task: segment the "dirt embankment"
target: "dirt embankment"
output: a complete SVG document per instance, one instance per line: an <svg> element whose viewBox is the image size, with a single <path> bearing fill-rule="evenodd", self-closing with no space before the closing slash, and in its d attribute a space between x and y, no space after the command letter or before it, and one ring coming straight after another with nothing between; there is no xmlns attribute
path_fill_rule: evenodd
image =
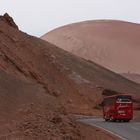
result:
<svg viewBox="0 0 140 140"><path fill-rule="evenodd" d="M74 140L89 140L88 133L93 131L93 139L101 139L94 136L101 133L94 133L96 130L82 126L79 126L69 114L95 114L98 112L97 108L102 99L102 91L106 88L126 92L130 91L137 97L140 90L139 85L127 80L120 76L94 63L75 56L63 50L62 50L51 44L35 37L30 36L18 30L18 28L12 19L7 14L0 17L0 111L0 139L10 139L33 140L37 139L42 140L67 140L65 139ZM108 140L110 137L106 136Z"/></svg>
<svg viewBox="0 0 140 140"><path fill-rule="evenodd" d="M135 83L140 83L140 74L132 73L122 73L121 75L131 80L137 82Z"/></svg>

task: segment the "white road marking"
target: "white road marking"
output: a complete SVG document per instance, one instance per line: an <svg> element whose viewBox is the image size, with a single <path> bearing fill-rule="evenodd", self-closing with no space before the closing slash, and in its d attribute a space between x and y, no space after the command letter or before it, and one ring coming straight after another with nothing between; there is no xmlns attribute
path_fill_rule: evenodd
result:
<svg viewBox="0 0 140 140"><path fill-rule="evenodd" d="M140 129L136 127L134 127L132 126L131 128L137 131L140 131Z"/></svg>
<svg viewBox="0 0 140 140"><path fill-rule="evenodd" d="M102 120L104 119L98 118L89 119L91 118L87 119L81 119L78 121L85 123L89 125L94 126L113 135L117 137L122 140L140 140L139 137L140 139L140 122L133 122L133 121L129 123L115 123L109 122L107 123Z"/></svg>
<svg viewBox="0 0 140 140"><path fill-rule="evenodd" d="M102 127L95 124L91 124L98 128L103 130L119 138L122 140L127 140L127 139L117 134L116 133L106 129ZM89 123L89 125L90 125L90 124Z"/></svg>

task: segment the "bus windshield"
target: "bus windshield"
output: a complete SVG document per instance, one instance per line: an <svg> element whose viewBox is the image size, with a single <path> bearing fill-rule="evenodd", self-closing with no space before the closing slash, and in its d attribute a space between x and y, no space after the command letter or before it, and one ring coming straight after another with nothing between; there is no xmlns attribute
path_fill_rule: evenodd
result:
<svg viewBox="0 0 140 140"><path fill-rule="evenodd" d="M119 95L121 96L117 96L117 101L120 102L131 102L132 101L132 97L130 96Z"/></svg>

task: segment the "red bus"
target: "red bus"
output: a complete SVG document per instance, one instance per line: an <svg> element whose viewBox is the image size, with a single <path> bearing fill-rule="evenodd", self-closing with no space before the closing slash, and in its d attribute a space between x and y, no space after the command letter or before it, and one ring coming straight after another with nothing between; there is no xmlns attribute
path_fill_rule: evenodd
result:
<svg viewBox="0 0 140 140"><path fill-rule="evenodd" d="M132 96L127 94L119 94L117 95L109 96L105 98L104 97L103 104L103 117L105 120L106 121L110 120L111 121L122 120L126 122L129 122L133 117L133 107Z"/></svg>

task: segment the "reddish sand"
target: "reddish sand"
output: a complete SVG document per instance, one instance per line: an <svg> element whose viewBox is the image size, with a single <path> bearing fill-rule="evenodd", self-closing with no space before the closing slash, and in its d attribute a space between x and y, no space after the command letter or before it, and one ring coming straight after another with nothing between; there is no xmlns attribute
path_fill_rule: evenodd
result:
<svg viewBox="0 0 140 140"><path fill-rule="evenodd" d="M64 49L88 60L91 60L105 67L118 73L128 73L128 72L140 74L140 67L139 63L140 57L140 43L139 39L140 33L140 25L127 22L120 21L102 20L96 21L89 21L78 23L73 24L62 27L61 27L50 32L41 37L41 38L50 42L58 46L59 47ZM131 79L128 75L126 77L137 82L136 75L135 75L133 79L131 74Z"/></svg>
<svg viewBox="0 0 140 140"><path fill-rule="evenodd" d="M89 114L97 115L100 110L98 109L102 99L102 92L105 88L125 92L131 92L137 100L140 90L140 86L90 61L88 61L73 55L43 40L28 35L18 30L18 28L11 17L10 18L7 14L0 17L0 140L4 139L13 140L19 139L20 140L91 140L89 139L101 140L105 139L112 140L113 138L107 134L99 131L94 128L84 126L76 123L74 119L70 114Z"/></svg>

